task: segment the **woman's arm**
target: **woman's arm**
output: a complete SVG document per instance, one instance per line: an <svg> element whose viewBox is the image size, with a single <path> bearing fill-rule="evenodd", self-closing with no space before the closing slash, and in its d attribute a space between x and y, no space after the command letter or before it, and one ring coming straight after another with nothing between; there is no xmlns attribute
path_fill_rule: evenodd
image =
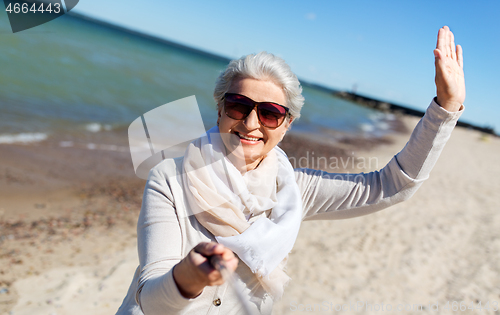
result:
<svg viewBox="0 0 500 315"><path fill-rule="evenodd" d="M185 307L190 300L183 298L175 283L173 276L173 268L182 258L182 243L180 225L176 214L174 201L171 190L165 177L154 168L150 173L143 196L143 200L137 228L138 238L138 249L140 264L140 274L136 298L139 305L145 314L159 314L160 310L174 314Z"/></svg>
<svg viewBox="0 0 500 315"><path fill-rule="evenodd" d="M219 285L223 283L220 273L212 268L208 262L207 257L214 255L220 255L230 270L236 269L237 260L232 251L219 244L213 243L200 243L191 250L186 257L182 257L182 236L174 200L168 179L163 172L153 169L150 174L144 191L142 207L138 222L138 247L141 271L136 296L138 303L145 314L175 314L180 312L202 292L205 286ZM176 168L172 160L163 163L172 163L166 167Z"/></svg>
<svg viewBox="0 0 500 315"><path fill-rule="evenodd" d="M307 169L296 170L296 179L302 192L302 198L304 202L304 219L341 219L365 215L382 209L407 199L412 196L424 180L428 178L430 172L441 152L463 110L463 103L465 96L462 50L458 45L455 50L453 35L447 26L439 30L437 47L434 51L435 57L437 97L431 104L413 132L405 148L392 159L382 170L365 174L336 174Z"/></svg>
<svg viewBox="0 0 500 315"><path fill-rule="evenodd" d="M297 169L295 173L297 182L302 192L302 199L304 203L304 220L327 219L344 219L369 214L408 199L413 195L422 183L428 177L455 125L461 112L448 112L433 101L424 116L417 125L404 149L399 153L382 169L374 172L357 174L338 174L309 169Z"/></svg>

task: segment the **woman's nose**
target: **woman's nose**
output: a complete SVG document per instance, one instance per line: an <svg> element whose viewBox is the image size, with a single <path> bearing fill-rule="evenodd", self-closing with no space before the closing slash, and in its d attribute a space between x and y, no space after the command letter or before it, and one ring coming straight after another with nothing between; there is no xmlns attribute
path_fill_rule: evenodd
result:
<svg viewBox="0 0 500 315"><path fill-rule="evenodd" d="M257 110L255 107L250 114L244 119L244 123L247 128L251 130L260 128L260 123L258 117Z"/></svg>

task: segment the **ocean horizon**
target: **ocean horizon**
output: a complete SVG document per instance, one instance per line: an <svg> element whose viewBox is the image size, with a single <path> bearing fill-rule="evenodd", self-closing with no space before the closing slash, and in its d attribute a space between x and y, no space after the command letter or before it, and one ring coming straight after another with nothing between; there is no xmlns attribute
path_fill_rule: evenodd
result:
<svg viewBox="0 0 500 315"><path fill-rule="evenodd" d="M6 19L0 21L3 44L0 48L0 62L3 66L0 78L0 143L32 143L54 139L72 141L86 134L95 134L126 129L137 117L163 105L195 94L205 130L215 125L217 114L212 96L216 78L226 66L230 59L137 32L94 20L78 14L67 14L45 25L45 32L8 34L10 27ZM299 120L294 123L292 130L299 133L328 134L330 130L358 137L376 137L391 132L390 121L395 119L394 115L383 113L334 96L335 90L303 82L303 94L306 101Z"/></svg>

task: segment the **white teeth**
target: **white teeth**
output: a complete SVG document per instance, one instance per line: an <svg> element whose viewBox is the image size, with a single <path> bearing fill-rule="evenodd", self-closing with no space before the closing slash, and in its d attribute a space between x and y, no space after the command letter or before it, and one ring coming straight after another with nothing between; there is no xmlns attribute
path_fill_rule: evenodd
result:
<svg viewBox="0 0 500 315"><path fill-rule="evenodd" d="M249 137L241 134L239 133L238 132L238 136L241 138L252 141L258 141L260 138Z"/></svg>

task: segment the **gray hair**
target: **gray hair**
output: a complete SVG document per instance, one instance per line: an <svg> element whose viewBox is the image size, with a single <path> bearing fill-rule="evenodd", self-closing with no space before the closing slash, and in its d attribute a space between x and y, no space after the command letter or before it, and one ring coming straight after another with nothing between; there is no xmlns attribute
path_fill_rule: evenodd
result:
<svg viewBox="0 0 500 315"><path fill-rule="evenodd" d="M302 95L302 88L297 77L283 59L267 52L261 52L257 54L251 54L244 56L237 60L232 60L227 67L216 80L216 84L213 97L217 104L218 108L222 105L222 100L225 94L229 89L234 79L239 78L251 78L259 80L269 79L281 87L285 93L286 101L284 105L290 109L290 114L296 121L300 116L300 111L304 103L304 98Z"/></svg>

